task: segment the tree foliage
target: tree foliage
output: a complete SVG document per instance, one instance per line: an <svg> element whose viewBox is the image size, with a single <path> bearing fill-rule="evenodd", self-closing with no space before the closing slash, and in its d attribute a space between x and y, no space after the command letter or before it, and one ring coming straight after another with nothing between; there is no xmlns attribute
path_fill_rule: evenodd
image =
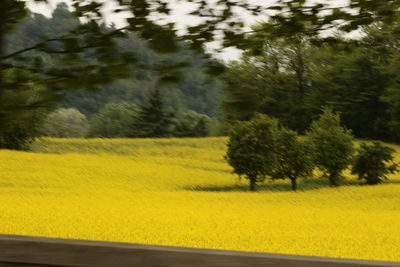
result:
<svg viewBox="0 0 400 267"><path fill-rule="evenodd" d="M163 95L162 97L161 92L158 88L149 94L147 99L147 103L140 106L138 115L133 125L135 132L128 136L131 137L154 137L158 138L163 137L168 137L172 136L174 127L173 120L175 114L166 110L163 100Z"/></svg>
<svg viewBox="0 0 400 267"><path fill-rule="evenodd" d="M217 103L221 95L216 77L207 74L204 66L210 61L201 54L193 52L182 43L179 44L181 48L178 52L167 54L156 53L150 49L146 41L140 39L135 33L130 33L124 38L114 40L121 51L136 53L137 62L130 69L130 74L128 78L116 80L109 84L100 85L97 91L72 88L62 89L63 101L62 106L66 108L75 108L89 117L100 110L105 104L125 101L143 103L148 92L154 89L158 82L160 74L156 68L162 68L162 62L180 63L178 62L186 62L188 66L182 66L175 70L180 72L180 79L178 83L169 84L165 98L166 105L178 110L190 109L211 116L216 115ZM49 18L39 14L32 14L21 21L15 31L7 35L6 40L7 51L12 51L31 46L40 41L42 35L58 35L66 33L80 23L64 3L59 3ZM51 56L38 52L46 64L57 65ZM107 31L116 30L112 25L108 25L103 27ZM87 52L85 56L89 61L96 55Z"/></svg>
<svg viewBox="0 0 400 267"><path fill-rule="evenodd" d="M313 154L307 141L300 139L297 133L284 127L279 128L276 132L275 151L277 160L272 177L274 179L290 179L292 186L292 190L297 191L297 179L303 177L307 178L312 176L312 172L314 168Z"/></svg>
<svg viewBox="0 0 400 267"><path fill-rule="evenodd" d="M114 103L106 104L100 111L100 112L92 116L89 123L89 130L87 136L92 137L111 138L126 137L134 134L134 130L130 126L136 119L138 112L139 108L137 105L124 102L119 103Z"/></svg>
<svg viewBox="0 0 400 267"><path fill-rule="evenodd" d="M257 112L264 113L277 118L285 125L302 133L307 127L311 120L307 115L305 103L307 94L309 93L309 67L305 58L309 58L308 54L311 53L309 47L305 47L304 40L299 43L293 41L290 42L282 40L278 41L270 41L266 38L263 38L264 44L257 48L261 54L252 57L251 53L245 54L241 61L237 62L231 62L228 66L226 73L222 76L223 83L223 88L227 96L223 103L224 110L236 119L247 119L251 117Z"/></svg>
<svg viewBox="0 0 400 267"><path fill-rule="evenodd" d="M356 174L360 180L365 180L368 185L374 185L380 183L385 179L387 179L387 174L393 174L399 171L398 167L399 167L398 163L393 162L394 158L393 154L395 150L389 147L384 146L379 142L373 142L373 144L369 145L365 143L362 143L354 160L352 168L352 174Z"/></svg>
<svg viewBox="0 0 400 267"><path fill-rule="evenodd" d="M21 70L10 70L3 73L3 81L7 88L0 89L0 148L23 150L27 150L30 144L40 133L38 125L42 123L45 116L50 110L48 104L56 101L56 99L46 88L31 81L32 74L26 72Z"/></svg>
<svg viewBox="0 0 400 267"><path fill-rule="evenodd" d="M198 23L188 26L184 34L178 36L177 26L173 23L162 23L166 20L156 18L172 16L172 2L163 0L117 0L118 6L113 12L127 11L133 15L127 20L127 26L111 29L105 27L102 10L108 1L84 0L74 0L70 1L77 24L61 34L48 35L44 33L38 41L26 47L8 50L5 44L5 37L16 29L22 20L29 15L26 1L12 0L1 0L0 5L0 76L0 96L6 90L23 87L22 75L10 81L5 77L10 70L20 70L30 75L30 83L45 87L48 91L40 97L36 95L34 101L27 102L21 101L17 109L0 109L0 139L6 140L5 135L11 128L7 125L20 123L17 117L23 116L17 113L35 112L39 109L51 107L61 91L71 89L97 90L100 86L131 75L131 66L137 62L138 53L119 49L116 40L126 38L131 31L147 42L150 48L160 53L178 52L182 40L188 46L198 51L204 51L204 45L221 38L225 47L234 46L244 49L258 46L258 43L248 38L240 14L247 12L257 15L267 11L274 11L269 21L255 31L269 34L273 37L306 36L316 44L321 40L333 42L338 40L333 36L321 37L320 33L330 29L348 32L376 22L392 23L400 5L397 0L351 0L344 7L331 7L328 3L299 0L279 1L273 5L257 6L243 0L236 1L228 0L216 1L190 0L184 1L195 6L191 15L201 18ZM176 80L176 69L184 64L180 62L169 62L165 64L141 64L141 68L149 67L160 73L161 80L167 81ZM222 70L221 66L214 61L209 65L209 70L215 73ZM36 2L46 3L46 0L32 0ZM2 97L0 108L5 103ZM86 23L78 23L81 19Z"/></svg>
<svg viewBox="0 0 400 267"><path fill-rule="evenodd" d="M255 51L248 49L240 61L230 63L223 77L224 84L223 88L227 96L223 103L225 113L235 119L249 119L254 113L260 112L277 118L286 126L303 134L313 119L318 117L323 106L330 106L335 111L341 113L343 125L352 130L353 134L359 138L375 139L400 142L399 128L400 122L398 103L399 98L398 73L400 49L399 36L399 18L390 24L378 23L363 29L361 37L357 40L341 39L345 44L314 46L311 37L300 36L270 39L266 33L254 33L252 38L257 40L259 44Z"/></svg>
<svg viewBox="0 0 400 267"><path fill-rule="evenodd" d="M308 132L307 135L314 149L314 160L317 167L324 172L324 176L328 178L331 186L338 186L341 178L342 178L342 171L346 169L351 163L354 150L353 145L353 137L350 130L348 130L341 126L340 115L333 112L330 108L325 108L322 115L317 120L312 123Z"/></svg>
<svg viewBox="0 0 400 267"><path fill-rule="evenodd" d="M274 133L278 125L277 121L265 115L260 114L256 114L252 120L243 122L238 122L233 126L229 135L228 150L226 156L227 161L233 168L235 173L240 176L244 176L250 182L250 191L255 191L256 184L263 181L272 174L273 170L276 165L275 144L275 137Z"/></svg>
<svg viewBox="0 0 400 267"><path fill-rule="evenodd" d="M203 137L208 136L209 132L209 124L211 120L208 116L200 114L191 110L179 115L175 124L174 132L174 136L181 137Z"/></svg>
<svg viewBox="0 0 400 267"><path fill-rule="evenodd" d="M67 109L61 108L56 110L47 116L41 128L41 134L44 136L49 136L61 138L75 138L82 137L86 136L88 126L88 122L86 116L75 109L71 108Z"/></svg>

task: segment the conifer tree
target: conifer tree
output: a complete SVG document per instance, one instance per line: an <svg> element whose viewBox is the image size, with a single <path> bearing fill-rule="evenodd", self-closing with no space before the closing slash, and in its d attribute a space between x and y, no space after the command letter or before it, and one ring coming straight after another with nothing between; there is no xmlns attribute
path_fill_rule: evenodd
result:
<svg viewBox="0 0 400 267"><path fill-rule="evenodd" d="M204 117L199 119L194 127L193 132L195 137L205 137L207 136L209 131L208 128L206 118L205 119Z"/></svg>
<svg viewBox="0 0 400 267"><path fill-rule="evenodd" d="M171 136L173 125L173 120L174 114L165 110L164 104L160 90L158 88L149 94L149 95L145 104L141 105L137 120L135 121L134 126L136 134L135 134L130 137L166 137Z"/></svg>

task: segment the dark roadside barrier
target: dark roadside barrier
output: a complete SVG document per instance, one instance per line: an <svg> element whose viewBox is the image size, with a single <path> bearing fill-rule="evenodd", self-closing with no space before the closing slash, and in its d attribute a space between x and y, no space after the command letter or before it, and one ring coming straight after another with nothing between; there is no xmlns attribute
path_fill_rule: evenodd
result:
<svg viewBox="0 0 400 267"><path fill-rule="evenodd" d="M101 267L105 266L120 267L128 266L149 267L187 267L191 266L202 267L223 267L227 266L240 267L309 267L333 267L400 266L400 262L389 262L340 259L317 257L299 256L231 251L184 248L157 246L120 243L46 238L6 235L0 235L0 267L7 266L12 267L17 266L28 267L63 266L77 267L82 266L92 266Z"/></svg>

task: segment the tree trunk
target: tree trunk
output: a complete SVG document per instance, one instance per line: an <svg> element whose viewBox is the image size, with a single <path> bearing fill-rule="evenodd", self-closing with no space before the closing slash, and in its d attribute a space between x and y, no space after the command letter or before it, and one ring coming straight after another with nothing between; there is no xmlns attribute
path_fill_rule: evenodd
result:
<svg viewBox="0 0 400 267"><path fill-rule="evenodd" d="M329 182L331 187L337 187L338 185L338 175L334 173L333 173L329 175Z"/></svg>
<svg viewBox="0 0 400 267"><path fill-rule="evenodd" d="M290 181L291 179L292 190L295 191L297 190L297 182L296 178L291 178Z"/></svg>
<svg viewBox="0 0 400 267"><path fill-rule="evenodd" d="M256 178L254 177L249 177L250 181L250 191L252 191L252 192L256 191Z"/></svg>
<svg viewBox="0 0 400 267"><path fill-rule="evenodd" d="M380 180L379 177L374 177L369 176L365 177L366 179L367 186L368 185L376 185L382 182L381 178Z"/></svg>

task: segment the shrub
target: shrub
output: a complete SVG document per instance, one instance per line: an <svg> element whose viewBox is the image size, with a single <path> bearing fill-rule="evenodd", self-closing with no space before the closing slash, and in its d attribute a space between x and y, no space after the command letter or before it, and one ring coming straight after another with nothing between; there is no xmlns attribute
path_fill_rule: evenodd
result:
<svg viewBox="0 0 400 267"><path fill-rule="evenodd" d="M275 154L276 152L277 163L272 176L273 179L290 179L292 186L292 190L297 191L297 179L300 177L304 177L311 176L314 166L312 159L312 152L308 145L305 141L300 139L297 133L286 128L282 127L276 132Z"/></svg>
<svg viewBox="0 0 400 267"><path fill-rule="evenodd" d="M134 136L135 134L135 129L131 125L135 122L138 111L138 107L134 104L130 104L125 102L119 103L113 103L107 104L101 109L99 113L94 115L90 120L90 126L89 130L88 137L93 137L112 138Z"/></svg>
<svg viewBox="0 0 400 267"><path fill-rule="evenodd" d="M32 144L39 135L37 127L36 122L31 123L19 122L17 123L9 124L7 128L1 132L0 137L0 149L21 150L29 150ZM31 128L29 124L33 124Z"/></svg>
<svg viewBox="0 0 400 267"><path fill-rule="evenodd" d="M276 165L276 160L274 148L274 131L276 130L278 122L274 119L262 114L256 114L254 118L250 121L242 122L238 122L232 127L229 138L228 145L228 150L226 156L227 161L233 168L235 173L248 179L250 183L250 190L255 191L256 184L265 180L267 176L271 175L273 170Z"/></svg>
<svg viewBox="0 0 400 267"><path fill-rule="evenodd" d="M314 159L317 167L324 172L324 176L328 178L331 186L338 186L342 171L346 169L351 162L354 150L353 145L353 137L350 130L343 128L340 123L340 118L339 114L335 113L329 108L325 108L320 118L312 123L310 129L307 134L314 150Z"/></svg>
<svg viewBox="0 0 400 267"><path fill-rule="evenodd" d="M55 104L58 98L55 92L39 84L32 82L37 78L35 75L25 71L15 69L5 71L2 69L1 81L2 85L0 92L0 149L29 150L31 145L40 134L40 128L46 115L53 110Z"/></svg>
<svg viewBox="0 0 400 267"><path fill-rule="evenodd" d="M398 164L393 162L394 157L393 154L395 150L391 148L383 146L378 142L373 142L372 146L364 143L359 148L352 167L352 174L356 174L360 180L366 180L366 184L373 185L380 183L385 179L387 179L387 174L393 174L399 171L398 168Z"/></svg>
<svg viewBox="0 0 400 267"><path fill-rule="evenodd" d="M75 137L85 137L88 127L88 122L86 116L74 108L61 108L48 115L44 122L42 129L42 135L62 138Z"/></svg>
<svg viewBox="0 0 400 267"><path fill-rule="evenodd" d="M173 135L179 137L203 137L208 136L209 132L209 124L211 120L207 115L200 114L194 111L188 111L179 115L178 120L175 127Z"/></svg>

